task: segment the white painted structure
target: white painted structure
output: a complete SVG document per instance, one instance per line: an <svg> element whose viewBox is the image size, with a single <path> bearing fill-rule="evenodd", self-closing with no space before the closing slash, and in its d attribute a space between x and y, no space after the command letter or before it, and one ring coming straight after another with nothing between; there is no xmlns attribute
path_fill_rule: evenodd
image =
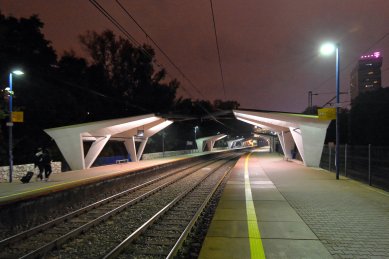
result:
<svg viewBox="0 0 389 259"><path fill-rule="evenodd" d="M121 141L123 142L132 161L139 161L143 153L146 144L149 137L168 126L173 122L156 116L153 114L108 120L87 123L67 126L56 128L46 129L45 132L52 137L55 141L68 164L74 170L90 168L104 147L108 140ZM84 154L83 141L92 141L92 144L86 155ZM141 142L137 152L135 142Z"/></svg>
<svg viewBox="0 0 389 259"><path fill-rule="evenodd" d="M208 151L212 151L215 142L227 136L228 135L222 134L218 134L220 135L210 136L206 137L197 139L196 140L197 147L199 152Z"/></svg>
<svg viewBox="0 0 389 259"><path fill-rule="evenodd" d="M304 165L312 167L319 167L324 142L326 133L330 120L319 120L318 116L286 113L272 112L247 111L245 110L233 110L234 114L237 119L256 126L276 132L286 158L291 159L292 157L292 150L295 144L303 160Z"/></svg>
<svg viewBox="0 0 389 259"><path fill-rule="evenodd" d="M241 142L245 139L243 138L237 138L239 139L231 140L227 141L228 148L231 149L235 147L238 142Z"/></svg>

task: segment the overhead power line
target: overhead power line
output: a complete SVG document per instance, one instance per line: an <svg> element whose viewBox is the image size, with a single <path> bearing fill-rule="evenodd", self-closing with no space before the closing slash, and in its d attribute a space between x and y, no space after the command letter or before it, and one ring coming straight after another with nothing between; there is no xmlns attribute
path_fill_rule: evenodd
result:
<svg viewBox="0 0 389 259"><path fill-rule="evenodd" d="M220 51L217 34L216 26L215 17L214 13L212 0L210 0L211 11L212 15L213 25L215 37L217 50L218 55L218 59L220 72L222 84L222 86L224 94L224 98L226 99L226 92L224 80L222 65Z"/></svg>
<svg viewBox="0 0 389 259"><path fill-rule="evenodd" d="M146 36L158 49L169 62L181 75L184 79L188 81L190 85L194 88L199 95L205 99L206 99L204 95L202 93L197 87L183 72L173 61L167 54L159 45L146 31L137 21L130 13L120 2L119 0L116 0L116 2L119 6L126 14L138 27Z"/></svg>
<svg viewBox="0 0 389 259"><path fill-rule="evenodd" d="M120 31L136 46L140 49L143 53L151 58L150 53L146 50L144 48L118 21L113 17L109 13L106 9L99 4L96 0L89 0L89 2L113 24ZM186 75L174 63L167 55L150 36L130 14L120 3L119 1L116 1L118 4L127 14L141 29L146 35L157 47L161 52L169 61L181 74L194 88L205 100L205 98L202 94ZM224 126L227 127L226 125L218 120L205 108L201 104L197 104L199 107L212 117L215 121ZM191 93L184 87L182 86L184 90L189 96L193 97Z"/></svg>
<svg viewBox="0 0 389 259"><path fill-rule="evenodd" d="M152 58L152 57L148 51L127 31L115 18L111 16L107 10L103 7L95 0L89 0L89 2L95 6L97 10L104 15L119 31L123 33L123 34L133 45L138 47L142 52L143 53L150 58ZM182 88L188 95L192 96L191 94L186 88L182 86ZM157 66L161 66L162 65L155 62Z"/></svg>
<svg viewBox="0 0 389 259"><path fill-rule="evenodd" d="M95 6L100 12L101 13L119 30L135 45L140 45L140 44L124 27L113 17L95 0L89 0L89 2Z"/></svg>
<svg viewBox="0 0 389 259"><path fill-rule="evenodd" d="M146 36L158 49L165 57L169 62L181 75L196 91L199 95L206 99L206 98L193 82L186 76L183 72L172 60L153 38L146 31L136 20L125 7L121 4L119 0L116 0L116 2L119 6L126 14L138 27ZM197 104L200 108L212 117L215 121L224 126L227 127L226 125L218 120L204 107L200 104ZM191 96L192 96L188 91L187 93Z"/></svg>

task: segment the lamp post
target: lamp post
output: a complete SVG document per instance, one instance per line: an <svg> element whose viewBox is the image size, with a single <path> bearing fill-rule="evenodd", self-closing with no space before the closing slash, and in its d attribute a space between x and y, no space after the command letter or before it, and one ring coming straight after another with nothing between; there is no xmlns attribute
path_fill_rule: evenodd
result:
<svg viewBox="0 0 389 259"><path fill-rule="evenodd" d="M197 129L200 127L196 126L194 128L194 138L196 142L196 135Z"/></svg>
<svg viewBox="0 0 389 259"><path fill-rule="evenodd" d="M13 108L12 109L13 102L12 104L13 98L13 87L12 82L13 78L13 74L18 75L22 75L25 73L20 70L13 70L9 75L9 90L8 88L9 94L9 123L8 121L7 125L9 128L9 180L10 184L12 182L13 174L13 125L12 114Z"/></svg>
<svg viewBox="0 0 389 259"><path fill-rule="evenodd" d="M200 127L196 126L194 128L194 145L197 146L196 139L196 135L197 129Z"/></svg>
<svg viewBox="0 0 389 259"><path fill-rule="evenodd" d="M339 179L339 107L340 109L339 105L340 99L339 101L340 89L340 81L339 72L340 68L339 49L339 44L328 43L324 43L320 49L320 52L325 55L329 55L333 53L335 50L336 60L336 140L335 155L336 177L336 179Z"/></svg>

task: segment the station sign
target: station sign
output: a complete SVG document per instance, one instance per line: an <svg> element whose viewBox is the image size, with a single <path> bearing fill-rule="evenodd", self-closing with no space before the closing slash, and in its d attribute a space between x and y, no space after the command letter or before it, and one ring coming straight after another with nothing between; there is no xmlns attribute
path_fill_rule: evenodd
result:
<svg viewBox="0 0 389 259"><path fill-rule="evenodd" d="M24 115L23 111L14 111L16 112L12 112L12 122L16 122L20 123L24 122Z"/></svg>
<svg viewBox="0 0 389 259"><path fill-rule="evenodd" d="M335 120L336 118L336 108L320 108L322 109L318 109L318 113L319 119L324 120Z"/></svg>

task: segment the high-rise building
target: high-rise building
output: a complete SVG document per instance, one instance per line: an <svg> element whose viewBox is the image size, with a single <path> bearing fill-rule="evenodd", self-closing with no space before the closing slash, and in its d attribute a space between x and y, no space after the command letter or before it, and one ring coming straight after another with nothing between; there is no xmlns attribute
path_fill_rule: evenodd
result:
<svg viewBox="0 0 389 259"><path fill-rule="evenodd" d="M374 90L381 88L381 69L383 58L380 52L375 52L372 54L361 56L357 64L351 73L350 88L351 102L361 93Z"/></svg>

